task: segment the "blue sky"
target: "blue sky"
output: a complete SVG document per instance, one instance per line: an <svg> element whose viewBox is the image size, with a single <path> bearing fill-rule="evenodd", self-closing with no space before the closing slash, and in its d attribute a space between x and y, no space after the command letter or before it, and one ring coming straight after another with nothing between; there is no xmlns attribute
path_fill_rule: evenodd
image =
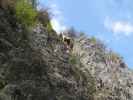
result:
<svg viewBox="0 0 133 100"><path fill-rule="evenodd" d="M64 30L68 27L69 27L73 26L76 30L85 32L88 35L93 35L101 39L106 42L105 44L109 47L107 48L111 48L116 52L123 56L126 63L130 68L133 68L133 45L132 47L133 39L133 0L40 0L40 5L41 7L48 6L53 14L52 19L51 21L54 28L57 32Z"/></svg>

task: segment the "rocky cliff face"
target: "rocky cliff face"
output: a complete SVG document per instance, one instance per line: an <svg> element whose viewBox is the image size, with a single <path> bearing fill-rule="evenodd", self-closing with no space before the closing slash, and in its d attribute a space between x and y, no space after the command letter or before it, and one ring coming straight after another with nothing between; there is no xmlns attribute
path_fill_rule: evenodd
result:
<svg viewBox="0 0 133 100"><path fill-rule="evenodd" d="M50 33L47 32L47 29L40 24L37 25L33 28L28 29L22 26L16 19L13 12L12 11L0 9L0 100L89 100L93 99L93 94L95 90L93 78L88 72L85 74L78 68L83 65L75 64L70 63L69 59L70 55L64 52L61 48L63 44L59 37L58 37L54 31Z"/></svg>
<svg viewBox="0 0 133 100"><path fill-rule="evenodd" d="M121 60L119 57L116 61L112 60L115 59L114 56L107 56L110 54L105 49L103 45L98 42L92 43L89 38L82 38L82 37L75 39L74 48L73 53L67 54L63 49L63 43L58 35L53 31L49 32L45 27L38 23L37 25L32 28L28 29L18 22L13 12L9 10L0 9L0 100L133 100L133 74Z"/></svg>
<svg viewBox="0 0 133 100"><path fill-rule="evenodd" d="M133 100L133 71L129 70L125 63L123 62L122 58L117 55L111 51L107 50L103 44L99 41L98 40L96 41L92 40L92 38L86 38L83 36L75 40L74 51L75 55L79 56L80 58L80 60L84 66L84 69L90 72L93 77L95 78L96 82L96 89L95 100Z"/></svg>

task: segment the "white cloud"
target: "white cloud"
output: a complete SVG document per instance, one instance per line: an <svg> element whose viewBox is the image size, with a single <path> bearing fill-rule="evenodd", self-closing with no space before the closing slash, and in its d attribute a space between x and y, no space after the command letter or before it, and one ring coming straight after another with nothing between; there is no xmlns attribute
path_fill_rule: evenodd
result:
<svg viewBox="0 0 133 100"><path fill-rule="evenodd" d="M62 31L66 30L66 26L64 24L65 19L63 15L61 9L60 11L59 6L56 6L58 5L54 3L50 3L50 11L53 15L51 19L51 23L54 30L58 33L62 32Z"/></svg>
<svg viewBox="0 0 133 100"><path fill-rule="evenodd" d="M66 30L66 26L64 24L65 20L66 20L63 15L63 14L58 5L56 0L49 0L46 2L42 1L44 0L39 0L39 4L38 8L39 10L46 6L47 8L47 5L49 9L48 9L50 13L51 17L51 24L54 30L58 33L62 32L62 31Z"/></svg>
<svg viewBox="0 0 133 100"><path fill-rule="evenodd" d="M61 24L58 19L54 18L51 20L51 22L53 29L58 33L56 34L60 34L60 32L66 30L66 26L62 25Z"/></svg>
<svg viewBox="0 0 133 100"><path fill-rule="evenodd" d="M112 31L115 36L119 36L117 35L121 36L119 35L129 36L133 35L133 24L129 23L131 22L125 21L114 21L112 20L108 17L107 17L104 22L104 24L105 28L109 30L110 31Z"/></svg>

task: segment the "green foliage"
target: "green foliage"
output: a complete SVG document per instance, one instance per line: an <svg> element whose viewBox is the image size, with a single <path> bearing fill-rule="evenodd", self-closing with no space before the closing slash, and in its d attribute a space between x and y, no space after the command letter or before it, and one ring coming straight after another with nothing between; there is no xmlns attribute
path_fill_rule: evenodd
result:
<svg viewBox="0 0 133 100"><path fill-rule="evenodd" d="M2 89L5 85L6 84L4 80L0 79L0 89Z"/></svg>
<svg viewBox="0 0 133 100"><path fill-rule="evenodd" d="M109 59L115 62L119 60L120 60L124 59L117 53L115 53L111 51L109 52L105 55L107 60L108 59Z"/></svg>
<svg viewBox="0 0 133 100"><path fill-rule="evenodd" d="M32 5L35 9L37 6L37 0L31 0L32 4Z"/></svg>
<svg viewBox="0 0 133 100"><path fill-rule="evenodd" d="M119 54L115 53L112 52L111 54L112 60L116 61L122 59L122 58Z"/></svg>
<svg viewBox="0 0 133 100"><path fill-rule="evenodd" d="M71 51L69 58L69 63L72 64L80 64L78 65L82 64L80 62L80 56L72 53Z"/></svg>
<svg viewBox="0 0 133 100"><path fill-rule="evenodd" d="M39 11L37 16L37 20L38 19L40 23L42 23L44 27L47 27L47 23L51 22L50 21L50 16L48 15L50 15L48 11L48 9L44 9L40 11Z"/></svg>
<svg viewBox="0 0 133 100"><path fill-rule="evenodd" d="M96 44L97 40L94 36L90 38L91 42L95 44Z"/></svg>
<svg viewBox="0 0 133 100"><path fill-rule="evenodd" d="M24 25L29 26L33 26L36 22L37 11L32 7L33 6L26 1L28 0L20 0L18 1L17 2L15 7L17 19L18 18Z"/></svg>
<svg viewBox="0 0 133 100"><path fill-rule="evenodd" d="M50 20L50 15L48 11L48 9L44 9L40 11L39 10L37 17L37 18L39 21L43 26L44 27L47 29L48 33L51 33L53 30Z"/></svg>
<svg viewBox="0 0 133 100"><path fill-rule="evenodd" d="M53 29L51 24L52 23L48 22L46 27L48 32L50 33Z"/></svg>
<svg viewBox="0 0 133 100"><path fill-rule="evenodd" d="M85 34L84 32L80 32L79 36L81 37L86 35Z"/></svg>
<svg viewBox="0 0 133 100"><path fill-rule="evenodd" d="M82 81L80 80L85 80L84 85L87 91L86 92L89 97L93 97L94 93L96 92L96 88L94 87L96 87L96 83L94 82L96 82L94 78L92 76L89 71L84 69L84 71L82 70L84 66L85 67L81 62L80 60L80 56L78 55L71 54L70 58L69 59L69 63L75 65L73 66L78 66L76 67L72 67L74 76L76 79Z"/></svg>
<svg viewBox="0 0 133 100"><path fill-rule="evenodd" d="M69 58L69 63L72 64L77 64L79 60L80 63L79 59L78 61L78 56L72 54Z"/></svg>

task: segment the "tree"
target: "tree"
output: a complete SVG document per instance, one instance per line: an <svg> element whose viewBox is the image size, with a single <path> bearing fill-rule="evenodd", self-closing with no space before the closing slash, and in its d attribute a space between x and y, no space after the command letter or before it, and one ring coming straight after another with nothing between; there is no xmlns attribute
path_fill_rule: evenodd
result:
<svg viewBox="0 0 133 100"><path fill-rule="evenodd" d="M35 9L37 6L37 0L31 0L32 4L32 5Z"/></svg>
<svg viewBox="0 0 133 100"><path fill-rule="evenodd" d="M16 11L16 15L19 21L20 20L24 25L28 26L32 26L36 24L36 20L37 12L35 9L33 9L32 5L29 3L27 3L27 0L23 1L25 0L19 0L16 4L15 9Z"/></svg>
<svg viewBox="0 0 133 100"><path fill-rule="evenodd" d="M34 7L32 8L36 8L37 6L37 0L26 0Z"/></svg>

